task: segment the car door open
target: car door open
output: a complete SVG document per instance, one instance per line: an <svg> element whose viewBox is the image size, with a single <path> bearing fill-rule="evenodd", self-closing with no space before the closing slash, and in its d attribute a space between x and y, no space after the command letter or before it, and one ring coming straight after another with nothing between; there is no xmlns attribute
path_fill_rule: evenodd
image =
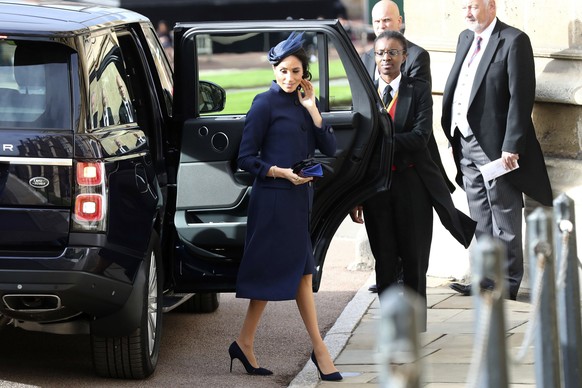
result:
<svg viewBox="0 0 582 388"><path fill-rule="evenodd" d="M190 291L233 291L238 267L243 252L246 229L247 207L254 177L238 169L236 161L246 116L255 95L268 89L275 76L266 56L269 49L294 31L304 31L305 47L311 58L310 68L322 116L334 129L338 145L336 155L330 158L316 153L315 158L332 166L333 170L316 182L311 228L317 271L314 277L314 289L318 288L325 254L334 233L351 208L388 185L392 152L392 124L383 110L372 81L367 74L348 36L337 21L297 21L178 24L175 29L175 89L174 112L179 121L181 143L177 180L176 212L174 218L179 246L184 248L177 257L179 265L174 276ZM204 92L207 80L226 91L225 109L215 112L207 112Z"/></svg>

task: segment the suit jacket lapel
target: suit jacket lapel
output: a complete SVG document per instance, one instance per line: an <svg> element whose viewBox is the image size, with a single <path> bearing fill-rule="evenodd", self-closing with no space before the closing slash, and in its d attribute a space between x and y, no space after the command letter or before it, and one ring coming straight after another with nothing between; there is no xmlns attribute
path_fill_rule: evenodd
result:
<svg viewBox="0 0 582 388"><path fill-rule="evenodd" d="M396 132L400 132L404 128L412 103L412 85L408 82L408 78L402 74L402 76L399 87L398 96L396 103L395 115L394 120L394 125ZM399 131L398 128L402 129Z"/></svg>
<svg viewBox="0 0 582 388"><path fill-rule="evenodd" d="M476 94L483 80L487 70L490 65L498 46L502 39L500 35L501 26L501 22L498 20L487 45L479 63L475 76L471 91L471 94L469 100L469 106L471 105Z"/></svg>
<svg viewBox="0 0 582 388"><path fill-rule="evenodd" d="M455 61L451 69L450 75L449 75L445 89L448 92L444 99L446 105L450 99L452 104L452 100L456 86L464 60L468 52L474 38L474 33L470 30L466 30L460 37L456 52Z"/></svg>

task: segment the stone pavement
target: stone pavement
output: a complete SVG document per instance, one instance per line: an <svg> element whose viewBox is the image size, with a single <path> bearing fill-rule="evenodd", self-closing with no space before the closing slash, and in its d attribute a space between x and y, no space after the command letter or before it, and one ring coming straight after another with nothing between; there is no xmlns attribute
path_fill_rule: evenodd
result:
<svg viewBox="0 0 582 388"><path fill-rule="evenodd" d="M425 388L453 388L466 386L472 357L475 328L473 302L472 298L459 295L447 287L448 279L429 278L428 295L428 323L427 332L420 334L421 352L422 380ZM377 340L380 322L380 307L377 295L368 292L367 287L375 280L372 275L367 284L362 287L344 311L334 326L326 335L325 340L338 368L345 378L340 382L323 382L319 380L314 366L310 361L291 383L289 387L324 387L331 386L368 387L380 385L380 366ZM521 346L531 312L528 295L524 293L518 296L518 301L504 300L507 337L508 361L516 356ZM511 387L535 387L535 379L533 347L530 347L521 363L510 361L508 367L509 379Z"/></svg>

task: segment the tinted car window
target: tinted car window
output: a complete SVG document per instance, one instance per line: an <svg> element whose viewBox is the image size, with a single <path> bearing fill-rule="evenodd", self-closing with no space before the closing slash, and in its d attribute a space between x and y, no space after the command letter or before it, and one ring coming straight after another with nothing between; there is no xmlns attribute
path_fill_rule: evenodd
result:
<svg viewBox="0 0 582 388"><path fill-rule="evenodd" d="M127 75L118 43L111 34L104 34L99 36L94 36L91 45L86 45L86 51L92 71L89 75L91 129L95 129L117 125L137 122L137 116L130 91L127 84Z"/></svg>
<svg viewBox="0 0 582 388"><path fill-rule="evenodd" d="M154 31L150 28L144 26L143 30L156 68L163 91L163 95L166 109L169 116L172 116L173 84L173 72L164 53L164 51Z"/></svg>
<svg viewBox="0 0 582 388"><path fill-rule="evenodd" d="M272 67L267 60L267 54L270 48L288 36L290 32L275 33L271 32L257 33L242 34L203 34L196 37L197 56L200 70L199 79L215 83L226 90L227 95L225 108L220 114L244 114L248 111L255 96L270 87L271 82L274 78ZM327 97L322 95L319 71L322 66L328 68L330 81L328 86L329 96L328 106L319 106L325 111L352 111L352 91L349 84L344 65L335 47L314 32L304 32L304 45L310 61L309 70L312 75L312 81L321 104ZM322 52L328 63L323 64L319 56ZM220 56L226 59L222 61L214 61L215 56ZM202 105L198 110L205 115Z"/></svg>
<svg viewBox="0 0 582 388"><path fill-rule="evenodd" d="M69 60L72 50L60 44L47 42L35 42L20 40L0 40L0 127L20 127L38 129L71 129L71 91L69 75Z"/></svg>

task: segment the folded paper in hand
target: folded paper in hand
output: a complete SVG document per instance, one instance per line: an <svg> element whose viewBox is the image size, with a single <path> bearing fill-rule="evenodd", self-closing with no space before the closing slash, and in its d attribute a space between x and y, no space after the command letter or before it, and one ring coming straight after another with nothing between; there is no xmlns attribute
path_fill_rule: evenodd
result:
<svg viewBox="0 0 582 388"><path fill-rule="evenodd" d="M486 164L480 167L481 172L484 180L487 182L498 177L503 175L520 167L516 163L516 167L508 170L503 166L502 159L500 158L496 160Z"/></svg>

